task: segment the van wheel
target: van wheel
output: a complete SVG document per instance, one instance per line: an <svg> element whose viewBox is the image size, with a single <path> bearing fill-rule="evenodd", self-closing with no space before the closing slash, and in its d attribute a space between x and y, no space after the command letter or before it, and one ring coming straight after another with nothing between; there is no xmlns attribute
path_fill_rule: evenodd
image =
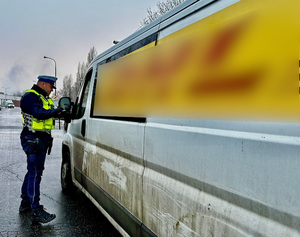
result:
<svg viewBox="0 0 300 237"><path fill-rule="evenodd" d="M68 150L63 152L63 160L61 166L61 187L63 192L68 194L74 191L75 189L75 188L72 182L71 172L70 159L70 153Z"/></svg>

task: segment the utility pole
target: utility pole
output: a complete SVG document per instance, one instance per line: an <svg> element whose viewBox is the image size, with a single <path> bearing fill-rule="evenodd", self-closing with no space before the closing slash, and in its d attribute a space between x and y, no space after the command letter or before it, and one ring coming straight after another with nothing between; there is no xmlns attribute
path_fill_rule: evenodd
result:
<svg viewBox="0 0 300 237"><path fill-rule="evenodd" d="M6 101L6 97L7 99L6 94L7 96L7 91L6 90L10 88L8 87L1 87L5 90L4 94L5 98L5 103Z"/></svg>

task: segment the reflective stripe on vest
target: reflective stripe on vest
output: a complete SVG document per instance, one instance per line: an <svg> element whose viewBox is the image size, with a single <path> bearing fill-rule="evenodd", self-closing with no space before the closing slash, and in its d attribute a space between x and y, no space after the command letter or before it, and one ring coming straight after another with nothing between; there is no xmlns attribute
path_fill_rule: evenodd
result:
<svg viewBox="0 0 300 237"><path fill-rule="evenodd" d="M49 132L54 129L54 122L53 118L51 118L44 120L40 120L33 117L32 115L22 112L22 114L23 126L28 127L29 130L32 131L44 131ZM46 99L45 97L34 90L30 89L31 90L27 90L26 93L34 93L39 96L43 103L43 107L45 110L54 109L54 104L52 100L50 98Z"/></svg>

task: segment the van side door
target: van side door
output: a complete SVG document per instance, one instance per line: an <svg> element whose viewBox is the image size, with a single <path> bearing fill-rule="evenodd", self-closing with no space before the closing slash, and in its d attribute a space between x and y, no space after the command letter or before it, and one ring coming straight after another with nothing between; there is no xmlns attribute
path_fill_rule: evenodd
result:
<svg viewBox="0 0 300 237"><path fill-rule="evenodd" d="M84 150L86 130L86 119L89 115L88 116L89 107L88 96L91 82L92 74L92 69L86 75L78 97L77 97L72 113L73 121L70 127L69 132L73 137L73 141L71 155L73 157L73 161L75 172L75 179L80 182L80 176L76 170L82 171L84 168L83 162L84 154Z"/></svg>

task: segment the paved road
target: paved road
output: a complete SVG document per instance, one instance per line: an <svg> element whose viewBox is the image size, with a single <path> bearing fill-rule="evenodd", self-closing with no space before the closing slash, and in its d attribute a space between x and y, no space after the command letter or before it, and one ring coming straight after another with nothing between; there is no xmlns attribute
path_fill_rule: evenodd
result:
<svg viewBox="0 0 300 237"><path fill-rule="evenodd" d="M50 212L56 214L56 219L49 223L42 225L31 225L30 215L20 215L18 212L20 201L20 190L23 178L26 172L26 157L21 147L19 138L22 127L21 125L22 121L19 108L11 109L2 109L0 112L0 237L5 236L112 236L121 236L93 204L78 190L72 197L62 194L60 186L61 143L64 132L57 129L53 131L54 143L51 155L47 156L46 160L45 169L42 179L41 188L41 204Z"/></svg>

